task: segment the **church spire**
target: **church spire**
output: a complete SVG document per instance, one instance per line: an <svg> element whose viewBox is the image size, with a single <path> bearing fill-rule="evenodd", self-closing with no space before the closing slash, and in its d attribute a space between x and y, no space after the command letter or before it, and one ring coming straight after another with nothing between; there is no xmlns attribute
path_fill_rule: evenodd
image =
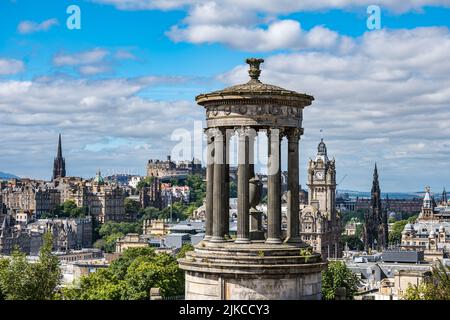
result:
<svg viewBox="0 0 450 320"><path fill-rule="evenodd" d="M62 151L61 134L59 134L58 144L57 151L57 155L55 159L54 160L53 173L52 180L54 180L61 177L65 177L66 175L65 164L65 160L62 155Z"/></svg>
<svg viewBox="0 0 450 320"><path fill-rule="evenodd" d="M62 158L62 153L61 138L61 134L59 134L58 146L57 153L57 158Z"/></svg>
<svg viewBox="0 0 450 320"><path fill-rule="evenodd" d="M447 204L448 200L447 197L447 193L445 187L444 188L442 196L442 204L445 204L443 205Z"/></svg>

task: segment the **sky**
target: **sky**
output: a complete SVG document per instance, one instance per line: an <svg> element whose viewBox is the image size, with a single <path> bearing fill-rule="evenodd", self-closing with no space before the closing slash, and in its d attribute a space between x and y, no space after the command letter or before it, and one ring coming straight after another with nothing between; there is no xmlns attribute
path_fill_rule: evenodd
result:
<svg viewBox="0 0 450 320"><path fill-rule="evenodd" d="M438 195L445 186L450 190L450 76L450 0L369 1L365 0L231 0L215 1L193 0L0 0L0 171L22 176L50 180L59 132L62 136L67 173L74 176L92 177L99 168L105 175L117 173L144 174L148 159L165 159L167 155L189 158L197 155L195 141L201 139L205 113L195 102L196 95L248 81L246 57L263 57L261 81L315 96L314 104L304 110L303 126L305 131L300 143L300 180L305 185L308 159L315 156L321 137L327 143L329 157L336 158L338 189L366 191L371 189L373 167L377 162L382 192L420 192L428 185ZM381 12L380 29L368 28L368 5L378 5ZM67 22L71 15L66 11L73 4L80 8L80 29L68 29ZM184 146L183 153L178 153L180 145Z"/></svg>

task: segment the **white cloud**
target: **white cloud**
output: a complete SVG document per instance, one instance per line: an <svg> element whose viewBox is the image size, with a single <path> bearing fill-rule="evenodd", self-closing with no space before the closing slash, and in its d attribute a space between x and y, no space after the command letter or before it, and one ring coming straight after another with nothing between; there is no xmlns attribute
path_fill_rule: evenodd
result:
<svg viewBox="0 0 450 320"><path fill-rule="evenodd" d="M25 67L23 61L15 59L4 59L0 58L0 75L13 75L24 71Z"/></svg>
<svg viewBox="0 0 450 320"><path fill-rule="evenodd" d="M80 75L87 76L110 72L113 70L113 65L117 63L120 60L137 60L137 57L127 50L120 49L113 53L108 50L101 48L96 48L88 50L74 53L71 54L63 53L56 54L53 58L53 64L57 67L74 67Z"/></svg>
<svg viewBox="0 0 450 320"><path fill-rule="evenodd" d="M102 62L109 53L108 51L100 48L96 48L91 50L81 52L73 54L57 54L53 59L54 65L59 66L68 66L87 65Z"/></svg>
<svg viewBox="0 0 450 320"><path fill-rule="evenodd" d="M277 1L269 0L224 0L220 1L204 0L172 0L168 1L156 0L90 0L97 3L113 5L117 8L123 10L187 10L187 16L179 23L171 27L165 34L175 42L188 42L196 44L211 43L220 43L236 49L247 51L260 51L314 49L328 49L333 48L342 53L350 51L355 45L350 37L341 36L335 32L322 26L317 26L308 31L302 30L299 21L283 18L279 16L298 12L334 9L357 9L366 14L365 10L369 5L373 5L373 0L281 0ZM401 1L381 0L376 3L382 10L397 13L420 10L427 6L439 6L450 7L450 2L446 0L409 0Z"/></svg>
<svg viewBox="0 0 450 320"><path fill-rule="evenodd" d="M131 169L143 174L147 159L154 157L158 157L169 152L176 142L169 141L173 130L181 128L192 130L194 119L203 119L203 111L192 101L174 101L170 102L158 101L140 97L138 93L152 85L173 84L181 80L164 77L147 77L134 79L79 80L71 79L39 79L31 81L4 80L0 82L0 144L5 152L0 153L0 163L3 170L14 172L20 175L47 178L50 170L58 132L63 133L63 147L69 175L86 175L101 167L101 171ZM97 151L86 149L86 145L111 146Z"/></svg>
<svg viewBox="0 0 450 320"><path fill-rule="evenodd" d="M85 76L93 75L97 74L104 73L111 71L111 69L109 66L103 65L97 65L99 66L93 65L86 65L84 66L80 66L78 69L79 73L82 75L87 75Z"/></svg>
<svg viewBox="0 0 450 320"><path fill-rule="evenodd" d="M374 4L374 0L304 0L300 1L296 0L224 0L220 1L202 0L90 0L93 2L112 5L121 10L152 10L156 9L165 10L170 10L183 8L187 6L198 6L213 2L218 3L225 7L238 10L253 10L265 13L289 13L301 11L310 11L326 9L343 9L367 7ZM400 1L384 0L380 0L375 3L381 7L394 12L403 12L413 10L419 10L426 6L438 6L449 7L450 3L446 0L404 0Z"/></svg>
<svg viewBox="0 0 450 320"><path fill-rule="evenodd" d="M270 23L266 29L260 28L246 27L234 25L227 26L221 25L191 25L184 28L177 26L173 26L167 34L173 41L177 42L184 41L194 43L222 43L233 48L249 51L269 51L281 49L311 49L332 48L337 46L341 37L335 32L320 26L315 27L309 31L302 30L300 23L294 20L283 20Z"/></svg>
<svg viewBox="0 0 450 320"><path fill-rule="evenodd" d="M166 10L177 9L189 4L199 2L195 0L90 0L93 2L101 4L105 4L112 5L121 10L150 10L157 9Z"/></svg>
<svg viewBox="0 0 450 320"><path fill-rule="evenodd" d="M23 21L19 23L18 28L17 28L19 33L24 34L28 34L43 31L48 31L51 27L59 25L58 19L54 18L53 19L49 19L39 23L32 21Z"/></svg>
<svg viewBox="0 0 450 320"><path fill-rule="evenodd" d="M447 168L450 151L450 80L448 76L450 69L448 54L450 47L450 31L446 28L435 28L431 27L408 30L387 30L368 32L354 41L354 48L345 54L318 51L300 53L278 54L266 57L261 77L263 82L270 83L315 96L316 101L304 111L305 134L302 140L302 166L308 157L313 156L320 137L320 129L324 129L324 134L330 154L337 158L339 176L348 175L345 181L348 187L363 189L370 185L370 174L374 162L378 162L383 169L382 185L391 190L419 190L426 184L436 182L435 188L440 188L450 180L450 173ZM247 65L240 65L217 78L229 85L248 81ZM366 173L368 179L361 179ZM398 185L398 181L403 181L403 185Z"/></svg>
<svg viewBox="0 0 450 320"><path fill-rule="evenodd" d="M126 50L122 49L120 49L115 53L114 57L121 60L137 60L138 58L132 53Z"/></svg>

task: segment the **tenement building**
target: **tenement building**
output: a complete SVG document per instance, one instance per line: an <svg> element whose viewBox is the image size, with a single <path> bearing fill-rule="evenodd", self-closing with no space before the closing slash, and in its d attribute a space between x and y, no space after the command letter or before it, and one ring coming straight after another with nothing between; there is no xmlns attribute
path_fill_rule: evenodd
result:
<svg viewBox="0 0 450 320"><path fill-rule="evenodd" d="M417 220L413 224L407 223L402 233L401 248L407 250L424 250L424 255L426 260L432 260L445 258L449 257L450 249L450 205L447 199L446 191L444 190L440 204L436 203L435 199L432 195L429 187L427 186L423 202L422 210Z"/></svg>
<svg viewBox="0 0 450 320"><path fill-rule="evenodd" d="M0 183L0 192L2 195L2 201L5 207L10 210L31 212L34 217L38 218L44 213L50 213L58 206L69 200L74 201L78 207L86 207L89 215L91 215L100 222L104 222L109 220L118 221L123 221L125 218L125 207L124 202L127 195L125 191L117 185L113 183L106 183L99 172L93 180L83 180L82 178L70 177L57 178L51 182L26 179L17 180L13 179L5 183Z"/></svg>
<svg viewBox="0 0 450 320"><path fill-rule="evenodd" d="M273 299L280 300L321 299L321 273L326 264L318 253L314 253L309 245L301 240L299 226L299 141L302 134L303 108L312 104L314 97L263 83L259 80L261 59L248 58L250 81L244 84L197 96L195 101L206 110L207 162L207 186L205 208L205 236L185 258L179 260L180 267L186 272L186 299L219 299L224 300ZM262 213L255 208L260 204L262 184L254 172L255 159L254 144L259 134L266 134L268 139L267 224L265 229L262 220ZM230 140L233 135L237 136L238 144L237 231L236 238L229 237L229 170ZM281 141L287 137L288 187L287 231L282 233L281 190Z"/></svg>
<svg viewBox="0 0 450 320"><path fill-rule="evenodd" d="M327 148L322 139L318 146L318 151L315 159L309 161L308 176L308 185L309 189L308 196L308 204L301 209L300 218L300 233L302 240L311 245L313 249L321 254L323 259L330 258L338 258L342 256L342 247L340 240L342 229L340 217L336 209L336 172L335 159L329 160L327 153Z"/></svg>
<svg viewBox="0 0 450 320"><path fill-rule="evenodd" d="M91 217L69 219L71 218L55 219L39 219L28 224L23 224L11 215L6 215L0 227L0 254L10 255L16 246L23 252L30 255L37 255L43 242L43 235L49 231L53 237L53 251L66 251L76 249L87 248L92 246L93 234L92 222Z"/></svg>
<svg viewBox="0 0 450 320"><path fill-rule="evenodd" d="M364 242L365 250L367 251L375 249L382 250L387 248L388 240L388 214L387 209L383 209L381 203L381 194L377 167L376 163L373 176L373 183L371 193L371 208L364 213L365 220L364 229Z"/></svg>

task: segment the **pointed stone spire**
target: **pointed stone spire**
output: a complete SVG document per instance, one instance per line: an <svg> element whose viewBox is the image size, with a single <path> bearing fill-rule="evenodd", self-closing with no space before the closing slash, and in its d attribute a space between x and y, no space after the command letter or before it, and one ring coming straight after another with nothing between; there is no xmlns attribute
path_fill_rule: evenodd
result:
<svg viewBox="0 0 450 320"><path fill-rule="evenodd" d="M61 134L59 134L58 144L57 151L57 156L54 160L53 173L52 180L54 180L61 177L65 177L66 175L65 164L65 160L62 155L62 151Z"/></svg>
<svg viewBox="0 0 450 320"><path fill-rule="evenodd" d="M444 188L442 196L442 202L443 204L447 204L448 201L447 194L445 187Z"/></svg>
<svg viewBox="0 0 450 320"><path fill-rule="evenodd" d="M57 153L57 158L62 158L62 153L61 138L61 134L59 134L58 146Z"/></svg>
<svg viewBox="0 0 450 320"><path fill-rule="evenodd" d="M377 163L375 163L374 174L373 173L374 180L377 180L378 182L378 176Z"/></svg>

